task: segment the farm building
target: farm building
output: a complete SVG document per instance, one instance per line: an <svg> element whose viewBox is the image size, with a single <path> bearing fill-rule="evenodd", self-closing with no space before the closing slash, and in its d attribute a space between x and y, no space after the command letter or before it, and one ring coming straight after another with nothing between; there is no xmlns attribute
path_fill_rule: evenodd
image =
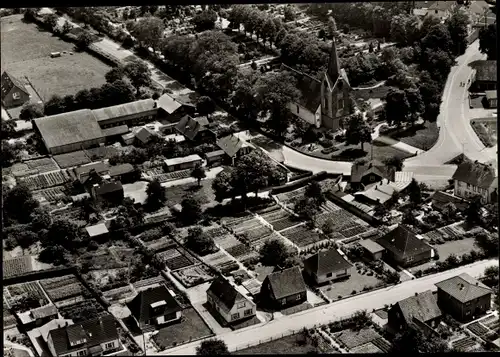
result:
<svg viewBox="0 0 500 357"><path fill-rule="evenodd" d="M127 125L119 125L121 126L112 127L105 129L102 130L103 134L105 137L107 142L118 141L122 135L123 135L129 132L129 129Z"/></svg>
<svg viewBox="0 0 500 357"><path fill-rule="evenodd" d="M327 282L345 278L348 278L351 274L352 266L335 248L324 251L320 251L308 258L304 262L304 271L313 279L316 284L321 284Z"/></svg>
<svg viewBox="0 0 500 357"><path fill-rule="evenodd" d="M225 277L219 277L214 280L207 291L207 301L219 314L228 323L251 317L256 314L256 304L238 291L236 287L231 284Z"/></svg>
<svg viewBox="0 0 500 357"><path fill-rule="evenodd" d="M6 109L7 108L17 107L22 105L30 100L30 95L27 89L23 83L18 79L10 74L8 72L4 71L1 78L1 97L2 103Z"/></svg>
<svg viewBox="0 0 500 357"><path fill-rule="evenodd" d="M140 291L139 293L132 301L127 304L138 327L144 332L152 331L156 326L165 324L179 320L182 316L182 309L178 303L167 288L164 285Z"/></svg>
<svg viewBox="0 0 500 357"><path fill-rule="evenodd" d="M132 145L135 140L135 133L129 133L122 135L121 138L124 144L127 145Z"/></svg>
<svg viewBox="0 0 500 357"><path fill-rule="evenodd" d="M261 295L267 299L270 304L277 308L283 308L289 306L301 304L307 300L307 291L301 270L298 266L297 266L286 269L275 271L267 276L262 284Z"/></svg>
<svg viewBox="0 0 500 357"><path fill-rule="evenodd" d="M169 159L164 160L164 166L166 171L169 172L187 169L194 168L198 164L202 164L203 160L199 155L195 154L187 156Z"/></svg>
<svg viewBox="0 0 500 357"><path fill-rule="evenodd" d="M94 110L92 111L101 128L106 129L114 126L127 125L137 125L151 120L156 117L158 108L156 102L152 99L146 99L137 101Z"/></svg>
<svg viewBox="0 0 500 357"><path fill-rule="evenodd" d="M437 191L431 196L432 202L432 207L438 211L442 211L444 207L448 204L453 204L457 210L462 212L466 210L470 202L460 197L455 196L442 191Z"/></svg>
<svg viewBox="0 0 500 357"><path fill-rule="evenodd" d="M54 357L74 355L75 356L98 355L113 352L121 348L118 333L113 315L106 315L93 319L84 321L80 323L62 327L49 332L48 337L47 344L50 351Z"/></svg>
<svg viewBox="0 0 500 357"><path fill-rule="evenodd" d="M179 121L183 116L188 115L194 115L195 110L194 106L182 102L172 97L168 94L164 94L157 100L158 112L158 119L165 119L170 122L175 123Z"/></svg>
<svg viewBox="0 0 500 357"><path fill-rule="evenodd" d="M54 154L61 154L100 146L105 141L103 133L90 109L83 109L81 110L35 119L33 121L36 131L40 134L45 145L49 153Z"/></svg>

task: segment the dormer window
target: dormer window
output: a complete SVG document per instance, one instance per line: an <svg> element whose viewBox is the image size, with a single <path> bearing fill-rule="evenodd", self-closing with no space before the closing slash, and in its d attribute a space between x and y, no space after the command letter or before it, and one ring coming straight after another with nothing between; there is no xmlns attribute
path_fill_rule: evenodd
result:
<svg viewBox="0 0 500 357"><path fill-rule="evenodd" d="M15 100L19 100L21 97L19 92L14 92L13 95L13 99Z"/></svg>
<svg viewBox="0 0 500 357"><path fill-rule="evenodd" d="M297 112L298 115L300 110L300 109L299 105L296 106Z"/></svg>

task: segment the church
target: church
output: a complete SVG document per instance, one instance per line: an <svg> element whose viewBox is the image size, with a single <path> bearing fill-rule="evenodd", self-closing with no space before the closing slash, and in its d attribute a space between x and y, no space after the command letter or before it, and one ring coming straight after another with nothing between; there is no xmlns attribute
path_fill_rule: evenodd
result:
<svg viewBox="0 0 500 357"><path fill-rule="evenodd" d="M296 76L298 84L298 89L301 95L297 102L289 102L288 109L296 116L318 128L323 127L328 129L337 130L340 126L341 118L350 115L352 106L350 95L351 88L345 70L340 68L335 41L333 40L327 71L323 75L322 80L319 80L285 65L283 65L283 69L289 71Z"/></svg>

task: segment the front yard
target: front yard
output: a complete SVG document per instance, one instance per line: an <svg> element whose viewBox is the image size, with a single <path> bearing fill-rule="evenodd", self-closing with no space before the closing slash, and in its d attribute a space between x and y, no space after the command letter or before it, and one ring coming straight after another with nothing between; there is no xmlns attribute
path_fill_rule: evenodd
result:
<svg viewBox="0 0 500 357"><path fill-rule="evenodd" d="M410 128L405 132L400 134L392 135L391 137L409 145L423 150L427 150L431 148L436 142L438 138L439 134L438 128L436 122L424 122L421 126L416 124L414 128Z"/></svg>
<svg viewBox="0 0 500 357"><path fill-rule="evenodd" d="M339 300L339 296L342 298L346 298L352 295L353 292L357 293L362 292L365 287L373 287L382 285L384 282L376 277L375 275L368 276L367 273L362 274L357 272L357 270L353 267L351 274L352 274L348 279L341 281L335 282L331 284L320 287L320 290L329 298L334 301Z"/></svg>
<svg viewBox="0 0 500 357"><path fill-rule="evenodd" d="M183 316L180 322L165 327L159 330L157 334L154 336L154 340L159 347L164 349L190 342L191 341L196 340L213 335L213 333L193 307L186 309L182 312Z"/></svg>
<svg viewBox="0 0 500 357"><path fill-rule="evenodd" d="M487 147L492 147L497 144L497 124L496 117L492 118L475 119L471 121L471 125L474 131L483 144Z"/></svg>

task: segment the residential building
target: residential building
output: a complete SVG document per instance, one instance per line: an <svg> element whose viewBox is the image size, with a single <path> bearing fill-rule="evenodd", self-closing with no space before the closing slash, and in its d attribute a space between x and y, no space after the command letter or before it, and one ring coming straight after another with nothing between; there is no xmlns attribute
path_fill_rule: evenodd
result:
<svg viewBox="0 0 500 357"><path fill-rule="evenodd" d="M488 90L486 91L485 92L485 96L487 104L487 107L491 109L497 108L497 91L495 90Z"/></svg>
<svg viewBox="0 0 500 357"><path fill-rule="evenodd" d="M28 335L38 356L50 356L47 352L47 343L50 331L54 330L68 326L73 325L73 321L70 319L58 319L56 318L51 320L43 325L37 328L31 330L27 332Z"/></svg>
<svg viewBox="0 0 500 357"><path fill-rule="evenodd" d="M445 206L450 203L454 205L457 210L461 212L465 211L469 204L469 201L451 194L441 191L437 191L431 196L432 202L432 207L438 211L442 211Z"/></svg>
<svg viewBox="0 0 500 357"><path fill-rule="evenodd" d="M129 183L137 181L140 177L140 170L136 169L129 163L120 164L115 166L110 166L109 171L109 175L113 180L117 180L123 183Z"/></svg>
<svg viewBox="0 0 500 357"><path fill-rule="evenodd" d="M101 184L94 184L91 189L91 193L92 197L96 200L103 200L118 203L122 201L124 197L124 191L121 182L117 181L118 182L105 182Z"/></svg>
<svg viewBox="0 0 500 357"><path fill-rule="evenodd" d="M489 165L480 163L477 161L473 162L465 161L459 165L452 178L454 181L454 195L463 198L468 199L479 195L482 203L496 202L498 198L498 176L495 168Z"/></svg>
<svg viewBox="0 0 500 357"><path fill-rule="evenodd" d="M362 247L364 251L364 255L368 258L372 260L381 260L386 249L376 242L370 239L364 239L360 241L359 242L360 246Z"/></svg>
<svg viewBox="0 0 500 357"><path fill-rule="evenodd" d="M316 284L321 284L336 280L348 278L351 274L352 266L334 247L332 249L320 251L307 258L304 262L304 270L307 275L311 277Z"/></svg>
<svg viewBox="0 0 500 357"><path fill-rule="evenodd" d="M212 166L210 167L221 165L223 162L224 156L226 155L224 151L222 150L215 150L217 151L210 152L205 154L205 158L207 162L207 166Z"/></svg>
<svg viewBox="0 0 500 357"><path fill-rule="evenodd" d="M5 71L4 71L1 78L1 99L3 106L7 109L20 106L24 104L30 100L30 95L25 85L17 78Z"/></svg>
<svg viewBox="0 0 500 357"><path fill-rule="evenodd" d="M163 285L140 291L138 295L130 302L127 305L137 325L143 332L152 331L156 327L180 320L182 316L182 309L169 290Z"/></svg>
<svg viewBox="0 0 500 357"><path fill-rule="evenodd" d="M225 322L230 323L255 316L256 312L256 304L251 300L237 290L236 286L233 285L225 278L221 276L214 280L207 291L207 301L214 310L222 316Z"/></svg>
<svg viewBox="0 0 500 357"><path fill-rule="evenodd" d="M299 100L288 104L289 111L296 116L317 128L321 127L336 130L340 127L340 119L350 114L353 108L353 104L350 97L351 87L345 70L340 68L340 63L338 57L335 40L333 40L327 70L320 80L298 71L287 66L283 65L283 69L289 71L297 78L298 84L298 89L301 94Z"/></svg>
<svg viewBox="0 0 500 357"><path fill-rule="evenodd" d="M414 1L413 4L413 14L419 18L423 18L427 16L433 16L443 21L447 19L451 14L456 5L454 1Z"/></svg>
<svg viewBox="0 0 500 357"><path fill-rule="evenodd" d="M350 181L352 190L355 190L366 187L367 185L379 182L385 179L393 182L395 179L395 172L394 168L388 166L382 163L377 160L373 160L369 162L364 164L353 164L351 168L351 176Z"/></svg>
<svg viewBox="0 0 500 357"><path fill-rule="evenodd" d="M407 188L411 182L391 182L386 179L374 185L369 185L368 188L363 191L355 192L354 197L355 200L373 207L379 204L384 204L394 199L394 194L404 192Z"/></svg>
<svg viewBox="0 0 500 357"><path fill-rule="evenodd" d="M116 126L126 125L131 126L143 124L156 118L157 112L158 110L156 102L152 99L145 99L132 102L94 110L92 112L101 128L104 129Z"/></svg>
<svg viewBox="0 0 500 357"><path fill-rule="evenodd" d="M158 112L158 119L165 119L172 123L177 123L183 116L188 115L194 115L195 110L195 106L182 102L178 99L174 98L168 94L164 94L157 100Z"/></svg>
<svg viewBox="0 0 500 357"><path fill-rule="evenodd" d="M169 159L164 160L164 167L165 171L170 172L176 171L180 170L191 169L195 167L199 164L201 165L203 162L202 158L196 154L187 156Z"/></svg>
<svg viewBox="0 0 500 357"><path fill-rule="evenodd" d="M275 271L267 276L264 281L261 288L261 297L265 302L278 309L300 304L307 300L307 291L301 270L298 266L297 266L286 269Z"/></svg>
<svg viewBox="0 0 500 357"><path fill-rule="evenodd" d="M89 237L93 240L101 239L105 238L109 235L109 231L107 225L104 223L100 223L95 225L85 227L85 229Z"/></svg>
<svg viewBox="0 0 500 357"><path fill-rule="evenodd" d="M105 175L109 173L109 165L105 162L95 162L90 164L77 167L73 169L73 171L77 179L80 183L85 184L94 173L100 176Z"/></svg>
<svg viewBox="0 0 500 357"><path fill-rule="evenodd" d="M421 264L430 260L432 255L432 247L419 238L405 226L400 224L394 229L377 240L378 244L385 248L385 253L384 257L403 267L407 267Z"/></svg>
<svg viewBox="0 0 500 357"><path fill-rule="evenodd" d="M40 134L46 148L49 153L54 155L59 154L97 147L105 144L105 138L100 127L90 109L83 109L81 110L44 117L33 120L35 131Z"/></svg>
<svg viewBox="0 0 500 357"><path fill-rule="evenodd" d="M113 316L108 314L101 317L62 327L49 331L47 339L47 343L49 350L54 357L73 356L98 356L119 350L121 346L115 321Z"/></svg>
<svg viewBox="0 0 500 357"><path fill-rule="evenodd" d="M491 307L491 302L492 290L482 283L472 277L466 273L461 274L435 284L438 289L437 294L437 301L442 310L446 312L459 321L467 321L472 320L486 313Z"/></svg>
<svg viewBox="0 0 500 357"><path fill-rule="evenodd" d="M415 319L421 323L416 325L419 326L425 324L431 328L435 328L439 323L442 316L442 313L437 303L437 298L430 289L421 293L416 293L415 295L402 300L391 306L388 312L388 323L390 327L397 331L405 330L410 325L415 326Z"/></svg>
<svg viewBox="0 0 500 357"><path fill-rule="evenodd" d="M147 144L151 141L153 137L158 135L153 131L153 130L146 127L142 127L135 132L135 137L137 142L143 146Z"/></svg>
<svg viewBox="0 0 500 357"><path fill-rule="evenodd" d="M216 143L219 148L226 154L230 161L233 166L236 159L240 157L249 153L253 148L243 140L232 134L218 139Z"/></svg>
<svg viewBox="0 0 500 357"><path fill-rule="evenodd" d="M481 61L476 61L475 66L476 70L473 79L473 84L472 89L479 92L489 91L487 90L496 91L497 89L497 60L479 60Z"/></svg>
<svg viewBox="0 0 500 357"><path fill-rule="evenodd" d="M176 131L191 141L196 141L215 140L216 135L210 129L210 123L206 117L192 118L189 114L180 119L176 126Z"/></svg>

